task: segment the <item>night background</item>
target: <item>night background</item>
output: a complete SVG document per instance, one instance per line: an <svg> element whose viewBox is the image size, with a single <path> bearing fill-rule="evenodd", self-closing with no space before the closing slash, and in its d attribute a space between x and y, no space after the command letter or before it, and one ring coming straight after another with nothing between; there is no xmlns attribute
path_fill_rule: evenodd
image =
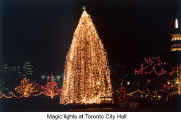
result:
<svg viewBox="0 0 181 120"><path fill-rule="evenodd" d="M99 35L108 54L109 65L112 67L117 64L129 66L142 62L145 56L160 56L167 57L170 53L170 35L173 31L173 24L176 17L180 18L179 11L179 4L178 0L146 0L148 1L140 0L113 0L111 1L105 0L31 0L0 0L0 64L8 64L12 65L21 64L25 61L31 61L35 68L36 74L35 72L36 80L41 74L50 73L63 73L65 60L67 50L68 50L72 40L72 36L77 25L82 12L82 6L85 5L88 13L90 14Z"/></svg>
<svg viewBox="0 0 181 120"><path fill-rule="evenodd" d="M15 63L25 59L31 59L34 64L38 65L40 71L62 71L65 59L66 52L72 39L73 32L78 23L78 20L81 14L82 6L84 2L71 0L61 1L57 0L53 1L31 0L32 1L15 0L13 1L7 0L2 2L2 26L1 28L3 32L2 37L2 45L3 63ZM146 2L140 0L132 2L128 0L121 1L115 0L111 2L90 0L86 2L87 10L91 15L99 35L103 42L108 53L110 62L113 63L120 63L125 64L133 63L141 57L153 55L156 56L161 55L165 55L169 53L169 39L173 21L176 15L176 11L177 1L161 1L163 0L155 1L151 0Z"/></svg>

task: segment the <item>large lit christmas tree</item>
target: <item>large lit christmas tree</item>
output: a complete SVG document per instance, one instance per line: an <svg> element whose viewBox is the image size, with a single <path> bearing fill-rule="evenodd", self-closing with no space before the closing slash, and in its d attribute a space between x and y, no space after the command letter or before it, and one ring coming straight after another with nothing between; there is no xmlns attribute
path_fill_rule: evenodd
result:
<svg viewBox="0 0 181 120"><path fill-rule="evenodd" d="M74 33L72 42L66 57L66 60L64 72L64 80L62 90L62 94L60 98L60 103L63 104L100 104L102 100L107 100L111 102L112 100L112 87L110 77L110 70L108 65L107 56L106 52L102 43L96 31L95 27L89 14L86 12L85 8L84 8L80 19L77 27Z"/></svg>

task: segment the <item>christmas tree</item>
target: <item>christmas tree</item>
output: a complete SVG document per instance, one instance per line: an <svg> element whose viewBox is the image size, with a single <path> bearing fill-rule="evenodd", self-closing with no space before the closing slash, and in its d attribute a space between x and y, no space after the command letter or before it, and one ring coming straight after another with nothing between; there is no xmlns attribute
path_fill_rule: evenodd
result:
<svg viewBox="0 0 181 120"><path fill-rule="evenodd" d="M107 55L103 45L96 31L96 29L89 14L87 13L85 9L84 9L80 19L77 27L74 33L72 42L68 52L66 58L64 73L64 80L62 89L62 93L60 99L60 103L63 104L100 104L102 99L107 99L108 101L112 101L112 87L110 77L110 71L107 60Z"/></svg>

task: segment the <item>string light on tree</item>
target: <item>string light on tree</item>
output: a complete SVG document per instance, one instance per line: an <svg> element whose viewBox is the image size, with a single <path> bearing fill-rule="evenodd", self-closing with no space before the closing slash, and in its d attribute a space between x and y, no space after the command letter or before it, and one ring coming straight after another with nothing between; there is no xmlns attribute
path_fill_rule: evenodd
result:
<svg viewBox="0 0 181 120"><path fill-rule="evenodd" d="M72 42L68 52L66 58L64 73L64 80L62 90L62 94L60 99L60 103L63 104L74 104L72 103L81 104L100 104L101 102L101 97L107 97L111 102L112 100L112 89L110 77L110 70L108 66L107 57L107 55L103 45L96 31L95 27L89 14L86 11L84 6L83 8L83 12L80 19L77 27L74 33Z"/></svg>

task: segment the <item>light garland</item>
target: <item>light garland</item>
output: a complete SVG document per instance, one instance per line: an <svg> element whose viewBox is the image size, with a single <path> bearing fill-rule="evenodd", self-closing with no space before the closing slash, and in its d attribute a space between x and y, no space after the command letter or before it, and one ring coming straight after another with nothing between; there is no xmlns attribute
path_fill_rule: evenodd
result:
<svg viewBox="0 0 181 120"><path fill-rule="evenodd" d="M27 80L26 76L21 82L20 85L15 88L16 93L18 93L24 97L26 98L32 95L33 93L38 92L35 86L37 86L32 83L31 84L28 78Z"/></svg>
<svg viewBox="0 0 181 120"><path fill-rule="evenodd" d="M25 77L24 79L23 77L23 81L22 79L20 85L16 86L13 93L13 91L11 91L7 92L9 93L2 93L4 92L0 91L0 99L4 98L8 99L15 98L19 99L22 98L27 98L31 96L38 96L43 95L48 96L52 99L54 99L54 97L60 95L61 91L61 90L58 86L57 82L56 82L52 80L48 82L48 80L46 85L42 86L35 82L30 82L30 80Z"/></svg>
<svg viewBox="0 0 181 120"><path fill-rule="evenodd" d="M181 48L171 48L172 53L173 52L177 51L181 51Z"/></svg>
<svg viewBox="0 0 181 120"><path fill-rule="evenodd" d="M172 34L171 42L172 40L172 42L175 41L181 41L181 34Z"/></svg>
<svg viewBox="0 0 181 120"><path fill-rule="evenodd" d="M101 102L101 97L112 97L112 89L110 77L110 71L108 65L107 59L107 55L102 43L97 33L94 25L89 15L86 11L84 8L84 10L78 24L78 25L74 33L72 43L66 57L65 69L64 70L64 79L61 97L60 98L60 103L63 104L100 104Z"/></svg>

